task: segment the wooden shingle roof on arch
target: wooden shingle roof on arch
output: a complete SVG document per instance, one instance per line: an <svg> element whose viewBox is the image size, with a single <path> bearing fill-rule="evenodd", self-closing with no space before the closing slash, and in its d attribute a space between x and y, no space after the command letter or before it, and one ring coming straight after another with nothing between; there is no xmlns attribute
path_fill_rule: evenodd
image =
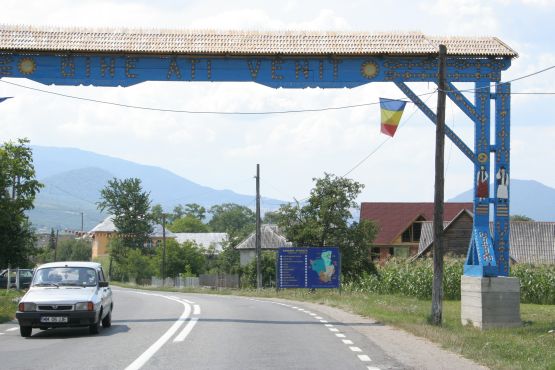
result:
<svg viewBox="0 0 555 370"><path fill-rule="evenodd" d="M445 44L448 49L448 55L474 57L517 57L518 53L496 37L461 37L429 36L419 32L396 32L382 33L348 32L282 31L259 32L255 31L183 30L164 30L117 28L81 28L41 27L21 25L0 25L0 50L35 52L66 52L125 53L211 55L232 55L339 56L385 55L414 56L424 56L438 53L438 44Z"/></svg>

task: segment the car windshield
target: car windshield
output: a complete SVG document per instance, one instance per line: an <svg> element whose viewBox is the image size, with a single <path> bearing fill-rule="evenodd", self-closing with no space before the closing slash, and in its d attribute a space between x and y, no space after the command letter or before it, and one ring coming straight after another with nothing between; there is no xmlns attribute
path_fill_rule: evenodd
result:
<svg viewBox="0 0 555 370"><path fill-rule="evenodd" d="M41 268L36 271L32 284L34 286L82 286L96 286L97 281L95 269L83 267L52 267L50 268Z"/></svg>

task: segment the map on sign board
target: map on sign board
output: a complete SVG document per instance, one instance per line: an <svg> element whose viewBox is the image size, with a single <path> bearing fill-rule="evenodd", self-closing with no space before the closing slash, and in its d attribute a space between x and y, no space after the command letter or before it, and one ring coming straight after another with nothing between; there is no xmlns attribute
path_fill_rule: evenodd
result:
<svg viewBox="0 0 555 370"><path fill-rule="evenodd" d="M340 278L340 256L338 247L328 247L324 248L280 248L278 252L277 271L279 288L339 288Z"/></svg>

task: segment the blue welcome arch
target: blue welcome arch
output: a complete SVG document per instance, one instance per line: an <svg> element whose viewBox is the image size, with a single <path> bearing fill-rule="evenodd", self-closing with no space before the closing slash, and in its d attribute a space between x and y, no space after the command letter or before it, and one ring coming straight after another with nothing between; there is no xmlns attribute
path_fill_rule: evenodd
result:
<svg viewBox="0 0 555 370"><path fill-rule="evenodd" d="M453 38L431 37L418 33L373 34L361 33L285 32L212 32L76 29L64 29L2 26L0 30L0 78L25 78L45 84L67 85L130 86L146 81L235 81L254 82L274 88L304 88L309 87L332 88L352 88L372 82L393 82L435 124L437 115L408 87L407 82L437 82L438 58L438 44L446 44L448 52L447 66L448 96L475 123L474 148L464 143L454 132L446 127L446 136L474 163L474 226L465 269L466 276L509 276L509 199L510 153L510 83L500 84L502 72L508 69L517 53L497 38ZM472 82L474 99L470 101L453 85L457 82ZM491 110L489 102L495 99L495 133L490 133ZM493 204L493 230L489 230L490 204ZM494 194L489 194L489 185L494 180ZM490 175L490 163L493 159L495 167Z"/></svg>

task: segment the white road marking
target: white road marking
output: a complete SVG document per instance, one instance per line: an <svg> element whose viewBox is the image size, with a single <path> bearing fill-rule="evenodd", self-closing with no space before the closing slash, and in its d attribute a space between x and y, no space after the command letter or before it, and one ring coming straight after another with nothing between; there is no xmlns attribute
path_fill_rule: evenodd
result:
<svg viewBox="0 0 555 370"><path fill-rule="evenodd" d="M299 308L294 306L290 308L297 309Z"/></svg>
<svg viewBox="0 0 555 370"><path fill-rule="evenodd" d="M328 321L326 320L320 320L320 322L324 323L328 323Z"/></svg>
<svg viewBox="0 0 555 370"><path fill-rule="evenodd" d="M193 314L196 315L200 315L201 312L200 307L198 304L195 304L193 307Z"/></svg>
<svg viewBox="0 0 555 370"><path fill-rule="evenodd" d="M309 315L313 316L317 316L316 315L315 313L309 313Z"/></svg>
<svg viewBox="0 0 555 370"><path fill-rule="evenodd" d="M367 355L357 355L360 360L364 362L370 362L371 360L369 356Z"/></svg>
<svg viewBox="0 0 555 370"><path fill-rule="evenodd" d="M347 339L343 339L342 341L343 343L348 345L352 345L353 343L352 341Z"/></svg>
<svg viewBox="0 0 555 370"><path fill-rule="evenodd" d="M10 332L13 331L18 330L18 327L12 327L14 328L10 328L6 330L6 332Z"/></svg>
<svg viewBox="0 0 555 370"><path fill-rule="evenodd" d="M315 316L315 319L320 320L324 319L323 318L319 316Z"/></svg>
<svg viewBox="0 0 555 370"><path fill-rule="evenodd" d="M367 370L381 370L380 368L369 366L367 366Z"/></svg>
<svg viewBox="0 0 555 370"><path fill-rule="evenodd" d="M149 359L174 335L183 324L191 312L191 306L187 303L181 300L158 294L144 293L137 292L135 293L149 295L161 297L175 301L180 303L184 305L184 310L182 314L174 324L154 343L144 352L128 366L124 370L137 370L144 366Z"/></svg>
<svg viewBox="0 0 555 370"><path fill-rule="evenodd" d="M4 335L6 333L0 333L0 335Z"/></svg>
<svg viewBox="0 0 555 370"><path fill-rule="evenodd" d="M362 351L359 347L353 346L351 346L349 347L351 351L356 352L362 352Z"/></svg>
<svg viewBox="0 0 555 370"><path fill-rule="evenodd" d="M336 328L329 328L330 331L334 332L338 332L340 330Z"/></svg>
<svg viewBox="0 0 555 370"><path fill-rule="evenodd" d="M186 299L184 298L182 298L183 301L190 304L194 304L194 302Z"/></svg>
<svg viewBox="0 0 555 370"><path fill-rule="evenodd" d="M325 324L326 327L333 327L333 325L331 324Z"/></svg>
<svg viewBox="0 0 555 370"><path fill-rule="evenodd" d="M192 330L196 324L198 320L198 318L191 318L191 319L183 329L180 333L180 334L175 337L173 341L174 343L177 342L181 342L185 340L185 339Z"/></svg>
<svg viewBox="0 0 555 370"><path fill-rule="evenodd" d="M340 333L336 333L338 334L334 334L339 338L345 338L346 337L345 334Z"/></svg>

